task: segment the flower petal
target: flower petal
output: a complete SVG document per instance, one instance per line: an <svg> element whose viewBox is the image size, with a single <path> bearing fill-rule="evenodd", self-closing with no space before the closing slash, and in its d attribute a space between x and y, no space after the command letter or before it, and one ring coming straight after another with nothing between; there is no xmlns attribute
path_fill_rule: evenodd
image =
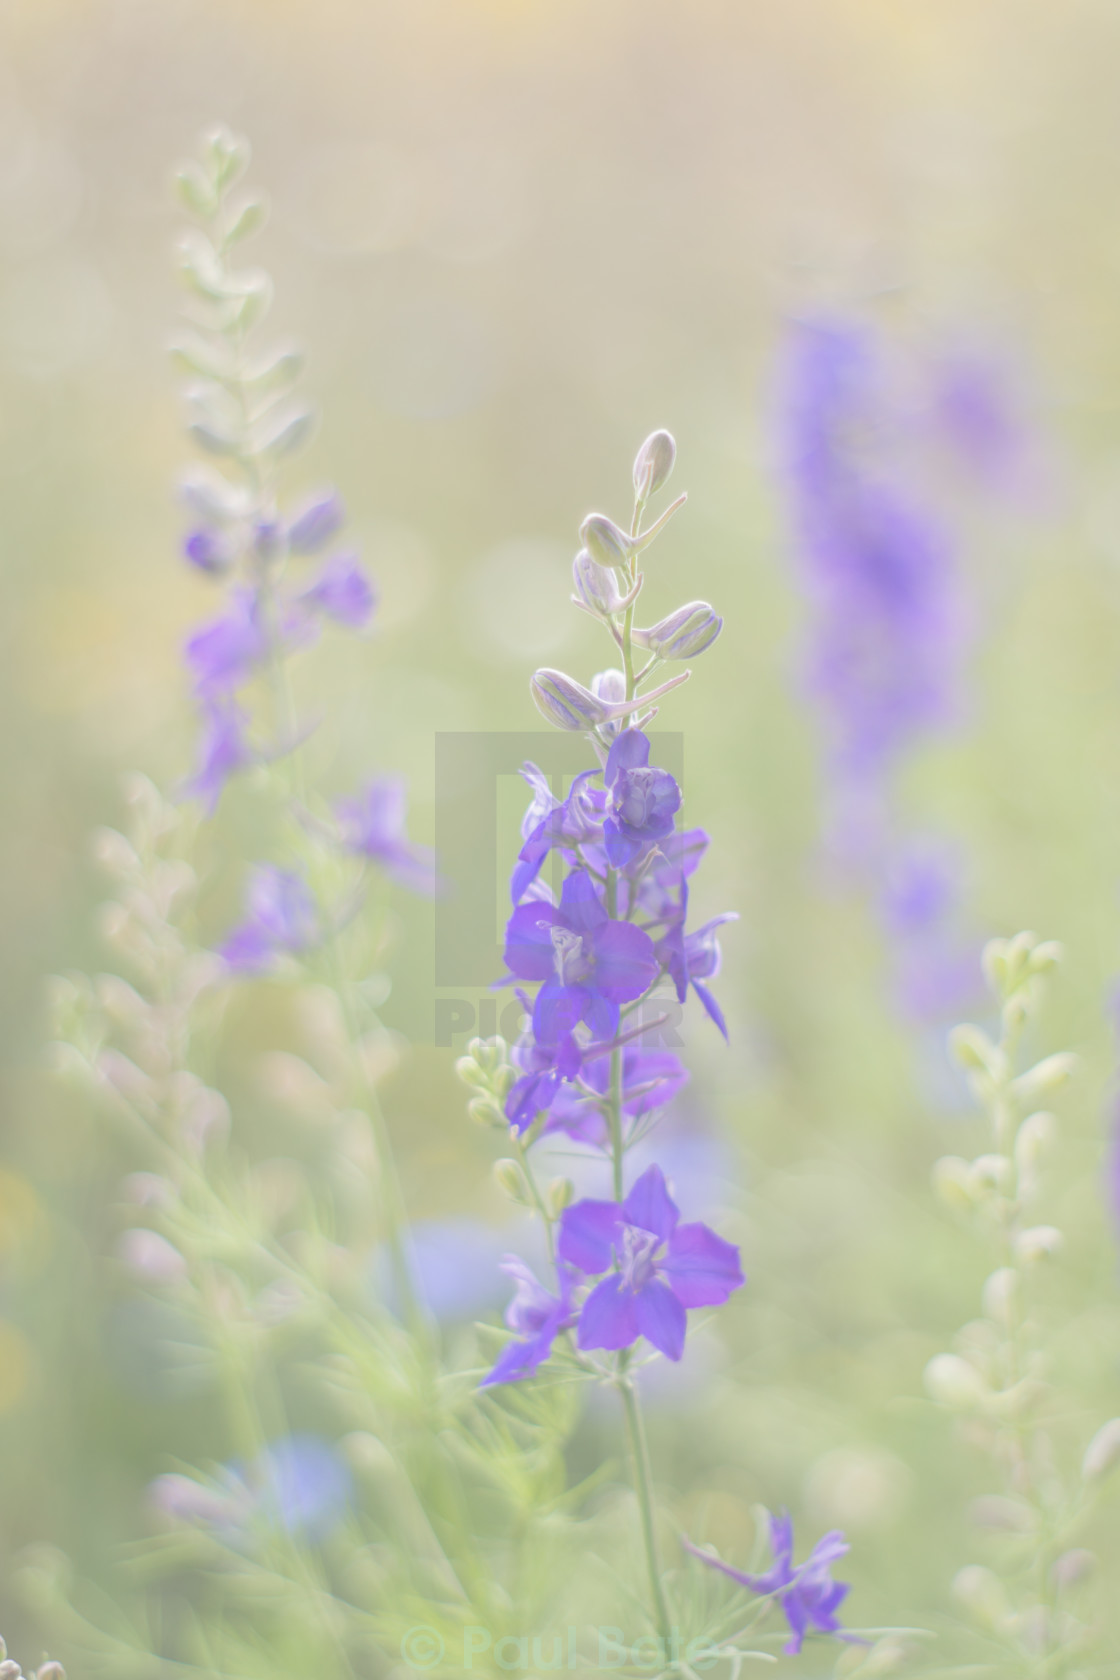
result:
<svg viewBox="0 0 1120 1680"><path fill-rule="evenodd" d="M620 1003L638 998L652 985L660 970L652 942L644 931L628 923L611 921L596 929L590 937L595 959L595 990L612 1001Z"/></svg>
<svg viewBox="0 0 1120 1680"><path fill-rule="evenodd" d="M621 732L615 739L610 749L604 773L604 783L608 788L622 769L644 768L649 765L650 743L640 729L630 728Z"/></svg>
<svg viewBox="0 0 1120 1680"><path fill-rule="evenodd" d="M582 1271L593 1275L607 1270L611 1263L613 1244L621 1216L619 1205L612 1201L585 1199L565 1209L561 1218L558 1244L559 1257Z"/></svg>
<svg viewBox="0 0 1120 1680"><path fill-rule="evenodd" d="M668 1285L654 1278L638 1291L635 1296L638 1325L643 1336L670 1360L679 1361L684 1349L687 1320L686 1310Z"/></svg>
<svg viewBox="0 0 1120 1680"><path fill-rule="evenodd" d="M694 978L691 983L705 1010L727 1041L729 1036L724 1015L720 1006L708 989Z"/></svg>
<svg viewBox="0 0 1120 1680"><path fill-rule="evenodd" d="M561 918L553 907L539 901L518 907L513 913L506 928L505 961L514 975L526 981L544 981L555 975L554 949L551 934L552 927L560 923Z"/></svg>
<svg viewBox="0 0 1120 1680"><path fill-rule="evenodd" d="M718 1236L702 1222L679 1225L669 1239L667 1255L660 1266L679 1300L688 1308L722 1304L744 1281L738 1248Z"/></svg>
<svg viewBox="0 0 1120 1680"><path fill-rule="evenodd" d="M554 980L543 985L538 993L533 1013L533 1032L538 1043L543 1046L554 1046L566 1035L570 1035L575 1026L585 1017L592 999L586 988L578 985L563 985Z"/></svg>
<svg viewBox="0 0 1120 1680"><path fill-rule="evenodd" d="M592 1291L583 1306L579 1321L578 1346L585 1350L599 1348L614 1350L632 1345L640 1333L635 1296L623 1288L621 1277L615 1272L602 1280Z"/></svg>
<svg viewBox="0 0 1120 1680"><path fill-rule="evenodd" d="M607 914L600 901L590 877L585 870L576 869L566 878L562 890L560 906L560 919L574 931L585 932L598 928L608 921Z"/></svg>
<svg viewBox="0 0 1120 1680"><path fill-rule="evenodd" d="M641 1175L632 1187L623 1204L623 1212L627 1222L653 1234L663 1241L670 1239L679 1221L679 1211L669 1194L664 1175L660 1167L654 1163Z"/></svg>

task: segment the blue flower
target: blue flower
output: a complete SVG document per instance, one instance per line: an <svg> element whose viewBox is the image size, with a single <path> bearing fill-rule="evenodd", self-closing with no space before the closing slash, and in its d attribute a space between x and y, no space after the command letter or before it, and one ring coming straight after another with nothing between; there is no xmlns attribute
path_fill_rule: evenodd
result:
<svg viewBox="0 0 1120 1680"><path fill-rule="evenodd" d="M563 1261L592 1276L616 1267L592 1289L579 1314L579 1348L616 1350L630 1346L642 1335L668 1358L677 1362L683 1354L688 1308L723 1304L744 1282L737 1248L700 1223L682 1224L660 1168L654 1164L640 1177L622 1203L585 1199L563 1211L557 1251Z"/></svg>
<svg viewBox="0 0 1120 1680"><path fill-rule="evenodd" d="M512 974L521 980L542 982L533 1010L533 1032L538 1044L555 1045L580 1022L585 1020L598 1039L613 1039L618 1029L620 1004L641 997L657 978L658 964L650 936L634 925L609 918L586 871L574 870L565 881L559 907L537 901L518 906L507 924L505 958Z"/></svg>
<svg viewBox="0 0 1120 1680"><path fill-rule="evenodd" d="M277 956L285 952L296 953L315 943L320 932L318 915L314 900L304 881L296 872L265 864L256 867L251 875L247 895L247 918L227 936L219 952L232 971L249 974L267 972Z"/></svg>
<svg viewBox="0 0 1120 1680"><path fill-rule="evenodd" d="M630 727L617 736L610 749L603 775L609 798L609 813L602 827L607 858L613 867L622 868L647 851L651 843L664 839L673 831L675 815L681 804L680 790L674 778L666 771L649 767L650 742L640 729Z"/></svg>
<svg viewBox="0 0 1120 1680"><path fill-rule="evenodd" d="M406 832L407 803L405 785L401 778L385 777L371 782L357 797L340 801L335 808L345 850L376 860L399 883L426 896L432 897L437 889L435 854L430 848L409 841Z"/></svg>
<svg viewBox="0 0 1120 1680"><path fill-rule="evenodd" d="M562 802L555 799L542 772L531 761L523 767L522 774L534 791L522 825L523 844L511 878L511 899L515 905L519 904L537 877L544 861L552 849L559 847L570 864L578 861L573 847L601 842L605 799L602 791L589 786L589 780L600 773L593 769L576 777L566 799Z"/></svg>
<svg viewBox="0 0 1120 1680"><path fill-rule="evenodd" d="M793 1524L787 1513L780 1517L770 1516L770 1539L774 1562L770 1570L758 1576L736 1570L683 1537L682 1543L693 1556L759 1595L777 1594L793 1636L783 1650L790 1656L801 1652L805 1635L810 1629L854 1643L865 1642L842 1631L836 1612L849 1591L848 1585L832 1581L831 1566L851 1549L841 1531L831 1531L821 1539L801 1566L793 1564Z"/></svg>
<svg viewBox="0 0 1120 1680"><path fill-rule="evenodd" d="M344 553L331 557L324 565L318 577L298 598L302 605L320 612L345 628L361 629L371 620L377 604L376 590L354 554Z"/></svg>

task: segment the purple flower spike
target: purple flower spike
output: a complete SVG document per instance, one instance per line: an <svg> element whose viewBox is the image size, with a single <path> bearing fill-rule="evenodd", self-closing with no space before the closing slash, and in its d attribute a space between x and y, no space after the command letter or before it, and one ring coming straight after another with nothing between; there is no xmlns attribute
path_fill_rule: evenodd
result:
<svg viewBox="0 0 1120 1680"><path fill-rule="evenodd" d="M354 554L339 554L327 561L318 578L301 597L303 603L319 611L346 628L361 629L369 623L377 604L376 590Z"/></svg>
<svg viewBox="0 0 1120 1680"><path fill-rule="evenodd" d="M640 729L631 728L622 732L612 744L604 772L604 780L610 795L610 813L604 824L604 840L608 860L614 867L624 867L652 844L672 834L675 814L681 805L680 789L667 771L649 768L650 743Z"/></svg>
<svg viewBox="0 0 1120 1680"><path fill-rule="evenodd" d="M606 1147L610 1137L602 1111L602 1101L608 1094L610 1075L610 1057L603 1053L590 1060L585 1054L579 1074L579 1085L558 1082L543 1129L545 1133L562 1132L579 1141L598 1147ZM622 1106L624 1117L637 1118L667 1105L687 1082L689 1076L678 1058L670 1052L631 1044L624 1048L622 1074ZM591 1095L580 1088L589 1086Z"/></svg>
<svg viewBox="0 0 1120 1680"><path fill-rule="evenodd" d="M755 1593L764 1595L777 1594L793 1636L784 1649L786 1655L800 1654L806 1633L812 1630L834 1636L849 1643L866 1643L861 1639L842 1630L836 1613L850 1589L847 1585L832 1581L831 1566L851 1549L841 1531L831 1531L822 1538L802 1565L793 1564L793 1535L791 1518L786 1513L780 1517L770 1516L770 1539L774 1562L770 1570L758 1576L736 1570L683 1537L681 1542L694 1557Z"/></svg>
<svg viewBox="0 0 1120 1680"><path fill-rule="evenodd" d="M582 1350L629 1348L641 1335L669 1359L677 1362L683 1354L688 1308L723 1304L744 1281L737 1248L700 1223L682 1224L660 1168L654 1164L636 1182L623 1203L585 1199L566 1209L561 1218L558 1252L563 1261L592 1276L618 1265L592 1289L580 1312L578 1342Z"/></svg>
<svg viewBox="0 0 1120 1680"><path fill-rule="evenodd" d="M409 841L406 834L407 806L405 784L400 778L386 777L373 782L356 798L340 801L336 807L343 847L377 861L391 877L412 890L429 897L436 893L438 885L435 867L435 856L431 849Z"/></svg>
<svg viewBox="0 0 1120 1680"><path fill-rule="evenodd" d="M559 908L540 902L518 906L507 925L505 959L513 975L521 980L543 982L534 1007L533 1030L537 1043L552 1046L584 1020L597 1038L608 1040L617 1035L620 1004L641 997L657 977L658 965L652 941L640 928L609 918L586 871L577 869L565 880Z"/></svg>
<svg viewBox="0 0 1120 1680"><path fill-rule="evenodd" d="M270 865L257 865L247 890L247 917L227 938L219 951L228 967L238 973L253 974L267 971L278 954L304 950L316 941L319 929L316 907L308 887L296 873Z"/></svg>
<svg viewBox="0 0 1120 1680"><path fill-rule="evenodd" d="M566 1267L559 1268L560 1294L554 1297L541 1285L527 1265L519 1257L510 1255L502 1262L502 1269L516 1281L516 1292L505 1315L505 1322L517 1337L505 1347L492 1370L479 1386L483 1388L532 1376L549 1356L556 1336L573 1322L571 1303L572 1279Z"/></svg>

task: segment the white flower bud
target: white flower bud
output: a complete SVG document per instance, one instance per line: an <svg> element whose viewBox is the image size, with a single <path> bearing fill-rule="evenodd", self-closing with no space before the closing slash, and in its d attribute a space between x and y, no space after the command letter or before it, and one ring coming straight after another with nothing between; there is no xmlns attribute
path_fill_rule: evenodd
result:
<svg viewBox="0 0 1120 1680"><path fill-rule="evenodd" d="M994 1629L1007 1617L1009 1607L1004 1588L997 1576L990 1570L977 1565L970 1565L958 1572L952 1584L953 1594L982 1626Z"/></svg>
<svg viewBox="0 0 1120 1680"><path fill-rule="evenodd" d="M970 1185L970 1164L960 1157L947 1156L939 1159L933 1166L931 1177L933 1191L940 1201L953 1212L969 1212L974 1205Z"/></svg>
<svg viewBox="0 0 1120 1680"><path fill-rule="evenodd" d="M1015 1163L1020 1173L1031 1173L1039 1164L1044 1155L1052 1145L1056 1135L1057 1124L1053 1115L1045 1111L1040 1111L1031 1115L1022 1122L1015 1139L1014 1150Z"/></svg>
<svg viewBox="0 0 1120 1680"><path fill-rule="evenodd" d="M607 516L593 513L586 518L580 528L581 541L593 560L605 567L616 567L628 571L630 558L635 548L633 540L613 521Z"/></svg>
<svg viewBox="0 0 1120 1680"><path fill-rule="evenodd" d="M980 1156L969 1166L969 1190L975 1200L983 1200L1004 1189L1010 1184L1012 1169L1011 1161L1005 1156L993 1153Z"/></svg>
<svg viewBox="0 0 1120 1680"><path fill-rule="evenodd" d="M605 722L610 714L609 709L582 685L561 672L545 668L537 671L531 680L531 692L538 709L547 720L556 726L569 731L582 731Z"/></svg>
<svg viewBox="0 0 1120 1680"><path fill-rule="evenodd" d="M1014 1246L1017 1259L1025 1265L1032 1265L1041 1261L1055 1258L1060 1252L1064 1241L1061 1231L1052 1226L1039 1226L1026 1229L1017 1234Z"/></svg>
<svg viewBox="0 0 1120 1680"><path fill-rule="evenodd" d="M948 1045L950 1054L959 1065L967 1070L984 1073L991 1079L998 1079L1006 1076L1006 1059L1000 1050L978 1026L967 1023L953 1028L949 1035Z"/></svg>
<svg viewBox="0 0 1120 1680"><path fill-rule="evenodd" d="M1073 1076L1079 1064L1077 1056L1071 1052L1059 1052L1043 1059L1013 1081L1011 1089L1016 1098L1023 1102L1030 1102L1055 1090Z"/></svg>
<svg viewBox="0 0 1120 1680"><path fill-rule="evenodd" d="M558 1176L549 1183L546 1196L547 1209L552 1218L557 1218L575 1200L575 1187L570 1178Z"/></svg>
<svg viewBox="0 0 1120 1680"><path fill-rule="evenodd" d="M924 1383L927 1391L934 1400L954 1409L967 1410L979 1405L986 1397L986 1386L980 1374L969 1362L957 1355L945 1353L935 1356L925 1368Z"/></svg>
<svg viewBox="0 0 1120 1680"><path fill-rule="evenodd" d="M1120 1458L1120 1417L1108 1421L1094 1436L1086 1449L1082 1463L1082 1476L1085 1481L1101 1480L1113 1469Z"/></svg>
<svg viewBox="0 0 1120 1680"><path fill-rule="evenodd" d="M151 1283L172 1286L185 1280L188 1270L186 1259L169 1241L157 1232L141 1227L134 1227L122 1233L117 1246L118 1256L129 1269L139 1277Z"/></svg>
<svg viewBox="0 0 1120 1680"><path fill-rule="evenodd" d="M636 456L633 469L633 480L635 493L639 500L645 501L665 484L672 472L676 457L676 442L668 431L658 430L647 437Z"/></svg>
<svg viewBox="0 0 1120 1680"><path fill-rule="evenodd" d="M523 1170L517 1161L507 1158L496 1161L492 1170L495 1181L504 1194L516 1204L526 1206L531 1204L532 1198Z"/></svg>
<svg viewBox="0 0 1120 1680"><path fill-rule="evenodd" d="M573 582L577 597L590 610L604 617L622 611L634 593L624 594L618 588L615 569L599 564L585 548L573 560Z"/></svg>

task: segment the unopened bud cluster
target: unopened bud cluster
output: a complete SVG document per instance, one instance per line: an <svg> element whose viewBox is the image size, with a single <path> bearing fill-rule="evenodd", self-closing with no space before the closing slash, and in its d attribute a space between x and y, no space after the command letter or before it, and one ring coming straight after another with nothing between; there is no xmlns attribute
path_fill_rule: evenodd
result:
<svg viewBox="0 0 1120 1680"><path fill-rule="evenodd" d="M480 1125L507 1130L509 1123L505 1114L505 1101L516 1078L517 1071L510 1062L505 1041L498 1036L484 1040L476 1037L468 1044L465 1054L455 1062L455 1072L471 1093L467 1106L468 1115Z"/></svg>
<svg viewBox="0 0 1120 1680"><path fill-rule="evenodd" d="M66 1672L61 1664L53 1660L46 1660L26 1675L18 1662L8 1656L6 1643L0 1637L0 1680L66 1680Z"/></svg>

